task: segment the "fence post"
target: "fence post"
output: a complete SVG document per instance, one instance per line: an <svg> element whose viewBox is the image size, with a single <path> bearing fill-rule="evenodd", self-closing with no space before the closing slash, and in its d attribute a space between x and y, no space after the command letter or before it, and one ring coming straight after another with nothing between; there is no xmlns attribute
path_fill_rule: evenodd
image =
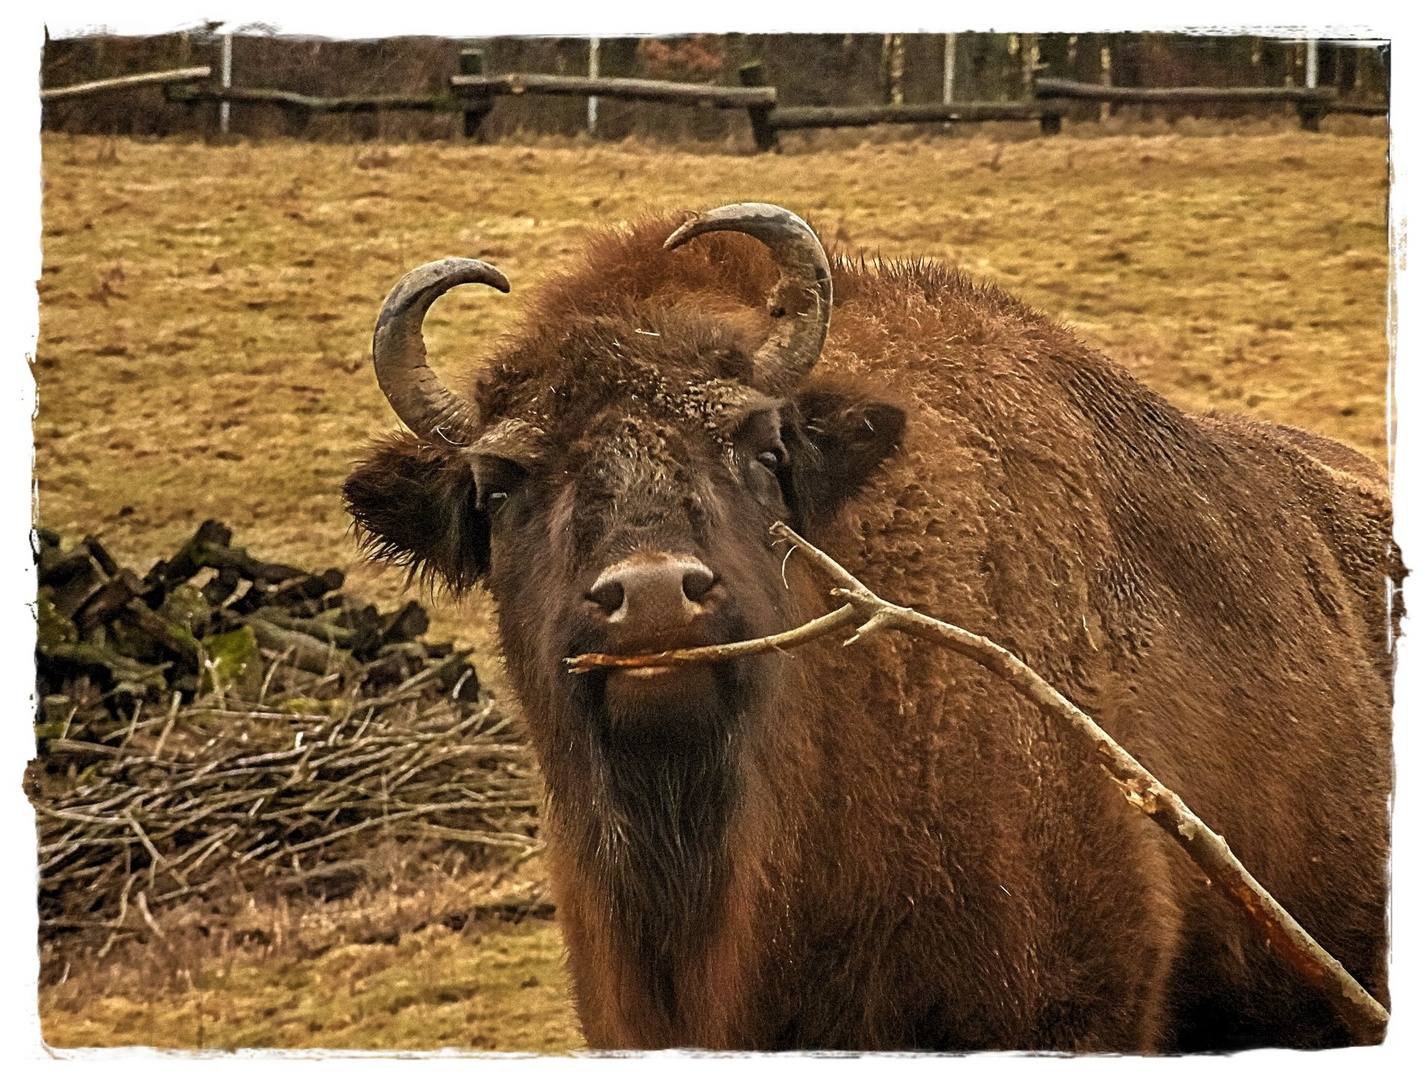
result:
<svg viewBox="0 0 1428 1080"><path fill-rule="evenodd" d="M1040 133L1044 136L1052 136L1061 133L1063 117L1059 109L1063 107L1051 102L1042 102L1043 107L1049 110L1059 110L1042 112L1039 118ZM1039 36L1033 38L1033 59L1031 79L1027 87L1027 96L1036 101L1035 85L1040 72L1050 70L1050 62L1042 63L1041 40ZM1074 34L1067 43L1067 56L1074 57Z"/></svg>
<svg viewBox="0 0 1428 1080"><path fill-rule="evenodd" d="M493 107L494 101L490 95L468 100L462 114L464 137L483 142L482 122ZM463 75L484 75L484 51L478 47L466 47L461 50L459 58L459 73Z"/></svg>
<svg viewBox="0 0 1428 1080"><path fill-rule="evenodd" d="M775 106L770 104L749 105L748 112L752 132L758 152L778 151L779 147L777 131L770 124L769 117ZM738 74L741 85L748 87L755 87L765 85L761 60L752 60L740 66Z"/></svg>

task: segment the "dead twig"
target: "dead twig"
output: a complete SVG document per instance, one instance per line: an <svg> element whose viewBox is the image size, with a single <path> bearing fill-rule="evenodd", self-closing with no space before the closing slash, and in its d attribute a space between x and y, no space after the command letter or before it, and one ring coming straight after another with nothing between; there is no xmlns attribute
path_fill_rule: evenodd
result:
<svg viewBox="0 0 1428 1080"><path fill-rule="evenodd" d="M636 656L623 656L600 653L587 653L565 660L571 674L579 674L602 668L657 666L674 663L689 663L732 658L795 647L825 636L857 619L859 613L851 604L794 629L765 637L720 645L671 650Z"/></svg>
<svg viewBox="0 0 1428 1080"><path fill-rule="evenodd" d="M1237 906L1245 918L1304 979L1321 990L1354 1036L1364 1043L1380 1042L1390 1014L1259 884L1220 837L1087 715L1013 654L986 638L878 597L832 558L779 521L770 529L772 535L793 545L838 585L831 594L845 601L841 608L792 630L762 638L720 645L635 656L586 654L566 659L571 674L613 667L637 667L711 661L780 650L822 638L855 621L860 624L845 646L880 630L898 630L952 649L1000 676L1050 716L1064 722L1093 748L1129 803L1156 822Z"/></svg>
<svg viewBox="0 0 1428 1080"><path fill-rule="evenodd" d="M154 919L148 907L146 892L141 890L137 896L137 905L143 920L156 937L163 939L167 936L163 930Z"/></svg>

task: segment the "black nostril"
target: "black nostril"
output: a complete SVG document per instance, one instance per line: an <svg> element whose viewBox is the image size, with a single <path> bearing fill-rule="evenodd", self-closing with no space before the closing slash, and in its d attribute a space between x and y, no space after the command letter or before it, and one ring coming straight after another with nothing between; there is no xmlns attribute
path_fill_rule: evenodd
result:
<svg viewBox="0 0 1428 1080"><path fill-rule="evenodd" d="M715 582L714 573L700 563L693 566L686 566L682 581L684 595L689 601L698 602L712 588Z"/></svg>
<svg viewBox="0 0 1428 1080"><path fill-rule="evenodd" d="M588 595L589 599L599 605L606 615L612 615L624 604L625 596L623 585L619 580L613 578L597 583Z"/></svg>

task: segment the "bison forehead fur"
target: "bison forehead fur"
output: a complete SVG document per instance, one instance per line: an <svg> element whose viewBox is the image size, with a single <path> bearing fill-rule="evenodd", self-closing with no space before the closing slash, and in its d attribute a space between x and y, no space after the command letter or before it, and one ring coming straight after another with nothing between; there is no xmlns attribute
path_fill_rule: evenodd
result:
<svg viewBox="0 0 1428 1080"><path fill-rule="evenodd" d="M548 858L581 1021L591 1045L1181 1051L1265 1045L1324 1046L1348 1039L1326 1004L1268 951L1176 849L1129 807L1086 754L1005 686L963 659L888 637L647 677L565 676L561 659L591 646L617 651L728 640L780 630L827 609L822 587L766 540L770 522L786 519L880 594L959 623L1012 649L1090 713L1228 840L1247 867L1368 990L1386 1003L1385 923L1393 618L1383 598L1401 578L1384 479L1374 464L1327 439L1225 416L1186 416L1063 329L1001 292L936 264L832 259L832 317L816 368L793 379L762 375L778 273L758 240L719 231L667 252L675 220L653 220L595 239L581 264L539 291L519 327L461 398L480 405L469 441L403 434L382 440L347 482L347 501L372 551L463 588L484 580L498 603L502 646L546 777Z"/></svg>

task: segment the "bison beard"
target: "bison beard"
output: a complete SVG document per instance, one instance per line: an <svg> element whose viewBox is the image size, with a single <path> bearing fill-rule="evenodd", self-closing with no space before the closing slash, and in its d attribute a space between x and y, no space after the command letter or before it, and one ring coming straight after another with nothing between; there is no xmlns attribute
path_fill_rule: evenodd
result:
<svg viewBox="0 0 1428 1080"><path fill-rule="evenodd" d="M715 694L703 700L691 696L685 707L612 718L599 701L601 680L587 680L587 691L571 695L571 730L588 732L581 758L596 812L581 814L566 826L569 840L612 901L606 933L621 945L652 1006L671 1024L679 1010L678 957L700 948L715 922L717 900L728 876L723 842L738 775L736 766L744 721L730 673L715 680Z"/></svg>
<svg viewBox="0 0 1428 1080"><path fill-rule="evenodd" d="M1382 473L1355 452L1301 432L1179 412L1066 332L1003 294L936 265L828 261L812 232L787 210L749 203L678 222L656 220L594 240L583 265L544 287L522 326L461 397L441 386L426 366L419 325L427 306L454 283L507 287L498 270L466 259L414 270L388 297L373 341L379 381L413 434L384 438L347 481L346 499L371 552L461 589L483 581L497 602L503 651L547 782L547 853L581 1021L593 1047L1032 1049L1170 1051L1343 1044L1346 1031L1075 746L1025 702L966 661L884 638L682 669L565 675L565 656L726 642L783 630L827 609L822 587L765 539L771 521L786 520L881 595L923 608L1002 642L1073 698L1228 840L1249 869L1366 988L1386 1004L1385 916L1392 651L1383 582L1401 580Z"/></svg>

